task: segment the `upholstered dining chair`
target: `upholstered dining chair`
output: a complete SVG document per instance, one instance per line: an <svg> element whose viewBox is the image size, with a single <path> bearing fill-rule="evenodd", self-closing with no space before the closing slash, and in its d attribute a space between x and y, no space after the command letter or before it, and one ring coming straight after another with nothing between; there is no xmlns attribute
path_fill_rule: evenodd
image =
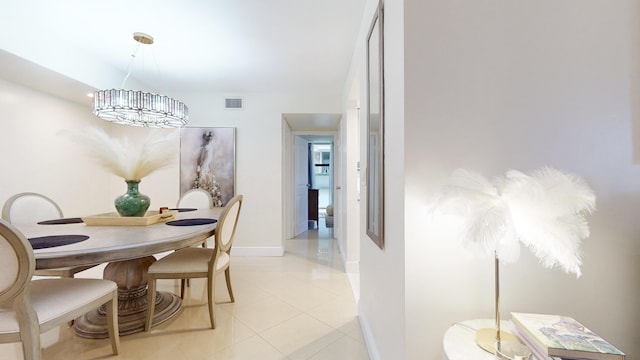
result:
<svg viewBox="0 0 640 360"><path fill-rule="evenodd" d="M74 279L68 278L31 280L36 266L32 246L22 233L5 220L0 220L0 261L2 268L0 275L0 343L22 342L22 346L24 359L41 359L40 334L78 317L87 312L104 305L106 309L108 331L114 355L119 353L119 331L117 323L117 286L113 281L98 279Z"/></svg>
<svg viewBox="0 0 640 360"><path fill-rule="evenodd" d="M207 208L213 208L213 200L210 193L203 189L190 189L183 194L179 199L177 205L178 207Z"/></svg>
<svg viewBox="0 0 640 360"><path fill-rule="evenodd" d="M194 208L198 209L205 208L213 208L213 200L211 194L207 191L203 189L190 189L183 194L179 199L177 203L177 208ZM202 247L207 247L207 242L206 240L202 243Z"/></svg>
<svg viewBox="0 0 640 360"><path fill-rule="evenodd" d="M59 206L50 198L38 193L30 192L24 192L11 196L5 203L2 210L2 219L14 224L25 223L34 223L40 221L60 219L63 218L63 213ZM68 278L73 278L75 274L93 267L97 265L70 267L42 270L36 270L34 275L41 276L56 276Z"/></svg>
<svg viewBox="0 0 640 360"><path fill-rule="evenodd" d="M215 248L199 248L189 247L174 252L154 262L148 269L148 313L144 331L150 331L155 305L156 283L158 279L181 279L180 297L184 298L185 279L198 278L207 278L208 305L211 327L215 330L215 280L218 274L224 272L225 274L227 288L231 302L235 301L231 285L230 270L230 253L236 230L243 199L243 195L237 195L228 202L218 220L216 227Z"/></svg>

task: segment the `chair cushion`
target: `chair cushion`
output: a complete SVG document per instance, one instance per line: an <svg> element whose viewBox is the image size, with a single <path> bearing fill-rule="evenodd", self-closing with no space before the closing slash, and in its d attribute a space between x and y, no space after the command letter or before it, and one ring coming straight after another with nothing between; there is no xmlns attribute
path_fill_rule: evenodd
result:
<svg viewBox="0 0 640 360"><path fill-rule="evenodd" d="M0 335L7 334L15 333L19 332L18 322L15 313L12 309L10 304L2 304L0 307Z"/></svg>
<svg viewBox="0 0 640 360"><path fill-rule="evenodd" d="M31 281L30 288L32 305L40 323L46 322L59 317L76 309L89 304L113 292L117 287L114 281L98 279L83 279L67 278L65 279L41 279ZM5 333L13 333L19 331L18 323L14 312L6 303L0 310L0 334Z"/></svg>
<svg viewBox="0 0 640 360"><path fill-rule="evenodd" d="M0 293L2 293L12 286L17 280L18 272L20 268L19 261L13 248L4 238L0 237L0 264L2 264L2 271L0 271Z"/></svg>
<svg viewBox="0 0 640 360"><path fill-rule="evenodd" d="M148 272L160 274L165 273L208 273L208 263L216 249L206 248L185 248L174 252L162 258L155 262L149 267ZM222 252L219 256L216 270L219 271L225 268L229 262L229 254Z"/></svg>

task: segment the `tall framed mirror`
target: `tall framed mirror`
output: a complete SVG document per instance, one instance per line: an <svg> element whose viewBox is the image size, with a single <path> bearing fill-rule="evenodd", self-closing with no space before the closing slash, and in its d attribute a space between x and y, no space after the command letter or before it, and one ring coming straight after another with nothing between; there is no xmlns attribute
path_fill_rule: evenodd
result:
<svg viewBox="0 0 640 360"><path fill-rule="evenodd" d="M370 27L366 42L367 72L367 175L366 233L379 248L384 249L384 123L384 94L383 39L383 3L380 1Z"/></svg>

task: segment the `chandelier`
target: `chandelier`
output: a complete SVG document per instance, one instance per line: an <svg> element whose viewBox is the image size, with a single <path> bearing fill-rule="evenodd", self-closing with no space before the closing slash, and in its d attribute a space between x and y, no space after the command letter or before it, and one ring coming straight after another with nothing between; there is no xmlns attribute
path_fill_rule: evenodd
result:
<svg viewBox="0 0 640 360"><path fill-rule="evenodd" d="M188 123L188 107L181 101L162 95L135 90L117 89L95 90L93 101L93 113L100 118L116 123L134 126L166 128L180 127ZM139 43L136 52L140 44L153 44L153 36L137 32L132 37ZM131 63L135 57L135 51L131 59L128 72L122 84L122 89L130 73Z"/></svg>

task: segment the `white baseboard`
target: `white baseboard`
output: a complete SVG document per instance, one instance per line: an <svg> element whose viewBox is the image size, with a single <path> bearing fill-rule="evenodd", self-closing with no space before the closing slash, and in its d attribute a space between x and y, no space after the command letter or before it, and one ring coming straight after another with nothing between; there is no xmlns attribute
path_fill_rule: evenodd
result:
<svg viewBox="0 0 640 360"><path fill-rule="evenodd" d="M231 254L234 256L248 256L246 257L254 256L263 256L278 257L284 255L284 247L280 246L276 247L241 247L233 246Z"/></svg>
<svg viewBox="0 0 640 360"><path fill-rule="evenodd" d="M352 261L350 262L345 262L345 272L348 274L359 274L359 262L357 261Z"/></svg>
<svg viewBox="0 0 640 360"><path fill-rule="evenodd" d="M359 321L368 352L371 360L382 360L377 350L377 346L371 331L367 318L364 315L359 303L358 305Z"/></svg>
<svg viewBox="0 0 640 360"><path fill-rule="evenodd" d="M359 266L359 262L350 262L345 264L345 272L347 276L350 283L353 294L356 302L360 301L359 300L360 292L360 279Z"/></svg>

